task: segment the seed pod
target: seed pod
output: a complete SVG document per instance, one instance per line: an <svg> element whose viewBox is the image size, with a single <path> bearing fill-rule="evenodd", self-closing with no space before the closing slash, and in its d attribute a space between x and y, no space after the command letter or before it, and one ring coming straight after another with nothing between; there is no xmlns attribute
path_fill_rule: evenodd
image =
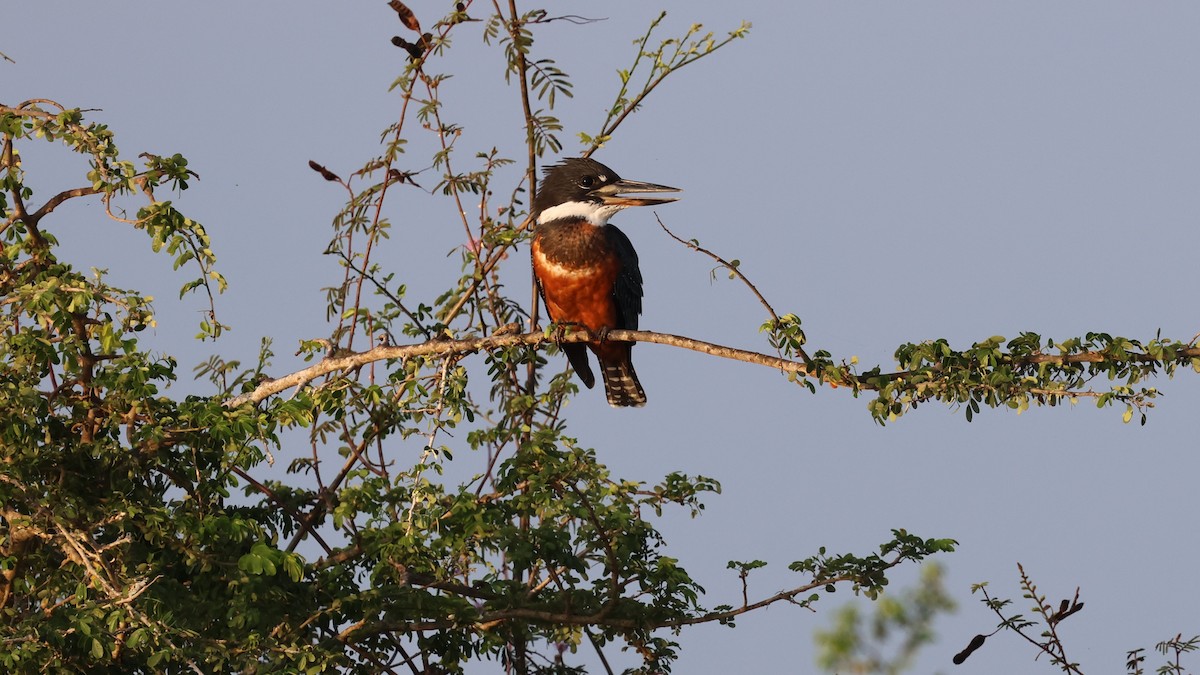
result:
<svg viewBox="0 0 1200 675"><path fill-rule="evenodd" d="M954 664L959 665L963 663L971 654L984 644L987 636L980 634L974 637L966 648L954 656L952 660Z"/></svg>

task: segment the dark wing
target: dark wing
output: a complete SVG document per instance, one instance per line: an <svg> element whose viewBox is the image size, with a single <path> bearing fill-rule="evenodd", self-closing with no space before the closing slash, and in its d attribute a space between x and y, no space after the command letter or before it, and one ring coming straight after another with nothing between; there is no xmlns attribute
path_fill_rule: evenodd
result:
<svg viewBox="0 0 1200 675"><path fill-rule="evenodd" d="M617 304L618 316L618 329L638 330L638 318L642 310L643 280L638 264L638 257L632 244L626 235L613 225L609 224L605 226L605 235L619 258L621 265L615 284L613 294Z"/></svg>

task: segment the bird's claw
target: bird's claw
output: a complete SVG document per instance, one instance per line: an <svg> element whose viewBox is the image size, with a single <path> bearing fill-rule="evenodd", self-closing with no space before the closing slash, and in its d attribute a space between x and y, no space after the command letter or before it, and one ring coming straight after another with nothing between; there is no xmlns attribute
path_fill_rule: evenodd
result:
<svg viewBox="0 0 1200 675"><path fill-rule="evenodd" d="M576 327L578 325L568 322L561 323L555 322L550 325L547 331L548 335L555 345L561 347L564 338L567 332L568 328Z"/></svg>

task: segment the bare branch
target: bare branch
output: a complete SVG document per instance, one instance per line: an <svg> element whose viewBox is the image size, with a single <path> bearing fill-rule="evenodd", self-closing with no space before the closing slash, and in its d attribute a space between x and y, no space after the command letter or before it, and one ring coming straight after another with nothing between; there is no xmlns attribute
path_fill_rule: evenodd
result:
<svg viewBox="0 0 1200 675"><path fill-rule="evenodd" d="M29 217L34 223L38 222L42 218L50 213L64 202L74 198L96 194L100 192L100 190L90 186L83 187L65 190L53 196Z"/></svg>
<svg viewBox="0 0 1200 675"><path fill-rule="evenodd" d="M551 337L541 332L499 335L483 338L431 340L423 343L399 346L381 346L365 351L332 358L327 358L312 366L277 379L265 381L252 391L228 400L225 404L230 407L259 402L270 396L331 373L352 370L377 361L464 354L520 346L539 346L555 343L587 342L594 338L588 332L575 330L559 338ZM644 331L613 330L608 332L606 339L629 342L645 342L685 348L716 356L777 368L785 372L808 373L804 363L674 335Z"/></svg>

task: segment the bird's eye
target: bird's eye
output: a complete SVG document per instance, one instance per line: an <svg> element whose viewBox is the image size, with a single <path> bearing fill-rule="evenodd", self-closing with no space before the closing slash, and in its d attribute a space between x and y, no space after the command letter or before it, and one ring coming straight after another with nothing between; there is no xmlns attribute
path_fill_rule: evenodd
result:
<svg viewBox="0 0 1200 675"><path fill-rule="evenodd" d="M595 183L595 179L591 176L584 176L580 179L579 184L583 187L588 188L592 187Z"/></svg>

